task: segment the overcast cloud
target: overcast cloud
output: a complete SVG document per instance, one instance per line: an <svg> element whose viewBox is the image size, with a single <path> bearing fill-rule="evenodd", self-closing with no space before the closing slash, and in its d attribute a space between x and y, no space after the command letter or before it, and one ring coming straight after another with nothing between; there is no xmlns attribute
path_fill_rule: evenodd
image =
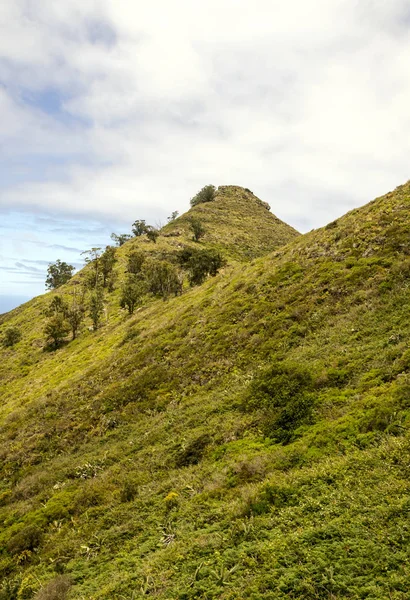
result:
<svg viewBox="0 0 410 600"><path fill-rule="evenodd" d="M140 217L153 221L163 220L172 210L186 211L190 197L206 183L244 185L271 204L273 212L302 231L317 227L409 179L410 134L410 6L407 0L254 0L184 0L147 2L123 0L6 0L0 3L0 150L1 154L0 209L12 226L15 214L46 216L59 222L49 228L64 230L64 218L70 219L72 237L77 226L84 240L91 218L94 230L128 225ZM62 230L60 244L71 246Z"/></svg>

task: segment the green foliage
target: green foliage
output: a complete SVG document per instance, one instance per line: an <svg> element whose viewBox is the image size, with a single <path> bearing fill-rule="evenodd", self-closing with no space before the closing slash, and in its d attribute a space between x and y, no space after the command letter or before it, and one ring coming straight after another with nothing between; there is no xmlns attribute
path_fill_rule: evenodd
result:
<svg viewBox="0 0 410 600"><path fill-rule="evenodd" d="M140 303L142 298L147 290L145 281L141 279L136 275L131 273L127 277L121 291L120 306L128 309L129 314L133 314L136 306Z"/></svg>
<svg viewBox="0 0 410 600"><path fill-rule="evenodd" d="M193 234L193 240L197 242L202 238L203 238L206 232L206 230L202 223L199 219L192 217L190 220L190 226L192 230Z"/></svg>
<svg viewBox="0 0 410 600"><path fill-rule="evenodd" d="M44 334L45 332L47 346L51 349L55 349L59 348L62 344L65 338L69 334L70 328L67 322L63 313L56 313L49 317L44 327Z"/></svg>
<svg viewBox="0 0 410 600"><path fill-rule="evenodd" d="M177 295L181 293L182 289L182 283L180 275L177 268L172 264L167 261L151 259L145 263L145 272L148 290L153 295L161 297L165 300L171 295Z"/></svg>
<svg viewBox="0 0 410 600"><path fill-rule="evenodd" d="M7 348L12 347L19 342L22 338L22 334L19 328L15 327L9 327L5 329L2 340L2 345Z"/></svg>
<svg viewBox="0 0 410 600"><path fill-rule="evenodd" d="M156 243L159 236L160 235L158 230L151 226L147 226L146 231L147 238L154 243Z"/></svg>
<svg viewBox="0 0 410 600"><path fill-rule="evenodd" d="M251 382L250 388L245 399L244 406L248 411L257 410L261 411L263 415L262 424L265 434L279 442L288 443L293 439L295 430L301 425L311 421L313 408L315 403L314 384L312 376L308 369L293 363L279 363L270 367Z"/></svg>
<svg viewBox="0 0 410 600"><path fill-rule="evenodd" d="M98 288L92 292L89 302L89 315L92 321L94 332L98 329L101 321L101 317L104 309L104 294L102 288Z"/></svg>
<svg viewBox="0 0 410 600"><path fill-rule="evenodd" d="M137 250L133 250L135 251L130 252L127 258L127 269L128 273L137 275L141 273L143 265L145 261L145 256L143 252Z"/></svg>
<svg viewBox="0 0 410 600"><path fill-rule="evenodd" d="M220 252L210 249L197 249L188 247L178 253L178 261L181 266L188 271L188 277L191 286L203 284L208 275L215 276L226 263Z"/></svg>
<svg viewBox="0 0 410 600"><path fill-rule="evenodd" d="M85 315L85 309L84 305L77 302L76 299L73 299L72 304L68 305L65 311L65 317L70 326L72 334L72 340L76 339L80 326L84 319Z"/></svg>
<svg viewBox="0 0 410 600"><path fill-rule="evenodd" d="M74 266L70 265L65 262L58 259L55 263L49 264L47 271L46 285L46 289L55 289L60 287L69 281L71 278L75 269Z"/></svg>
<svg viewBox="0 0 410 600"><path fill-rule="evenodd" d="M60 572L73 578L69 598L117 599L124 598L254 600L344 600L405 600L408 595L410 422L409 281L408 275L410 184L338 220L337 225L297 236L240 187L219 188L216 201L201 204L165 227L155 246L143 237L117 249L116 270L124 281L129 249L143 253L147 261L136 276L148 280L151 261L163 261L175 268L180 250L186 247L223 252L229 266L223 273L165 303L148 294L130 320L119 309L120 290L106 293L107 320L98 335L85 335L53 354L41 352L41 316L51 300L49 293L2 317L1 327L15 326L24 331L24 341L11 352L0 346L1 427L0 494L0 596L30 600ZM37 546L9 553L7 544L28 526L37 527L44 535ZM196 213L208 229L202 245L190 243L189 217ZM68 307L71 294L95 267L89 264L64 290L61 298Z"/></svg>
<svg viewBox="0 0 410 600"><path fill-rule="evenodd" d="M128 234L118 234L112 233L110 237L118 247L120 247L124 245L127 241L131 240L133 236L132 236Z"/></svg>
<svg viewBox="0 0 410 600"><path fill-rule="evenodd" d="M135 220L132 226L132 231L135 237L139 237L147 233L147 228L146 221L144 220Z"/></svg>
<svg viewBox="0 0 410 600"><path fill-rule="evenodd" d="M173 211L169 217L167 219L168 223L174 222L178 217L179 216L179 212L177 211Z"/></svg>
<svg viewBox="0 0 410 600"><path fill-rule="evenodd" d="M43 538L43 534L40 528L34 525L28 525L13 535L9 540L6 547L9 553L15 556L27 551L32 552L40 546Z"/></svg>
<svg viewBox="0 0 410 600"><path fill-rule="evenodd" d="M105 289L110 281L111 285L109 285L110 291L113 289L112 280L113 269L115 264L117 261L115 248L111 246L107 246L104 252L100 258L100 266L102 277L102 284Z"/></svg>
<svg viewBox="0 0 410 600"><path fill-rule="evenodd" d="M176 466L181 467L191 465L195 465L199 463L211 441L211 437L207 434L203 434L196 438L183 447L178 448L176 459Z"/></svg>
<svg viewBox="0 0 410 600"><path fill-rule="evenodd" d="M88 287L91 289L95 289L99 285L99 281L101 273L100 265L101 253L101 247L94 247L89 250L81 253L84 257L85 263L91 266L91 270L88 271L88 278L86 282Z"/></svg>
<svg viewBox="0 0 410 600"><path fill-rule="evenodd" d="M191 206L195 206L201 203L210 202L215 199L216 190L215 186L211 185L205 185L190 201Z"/></svg>

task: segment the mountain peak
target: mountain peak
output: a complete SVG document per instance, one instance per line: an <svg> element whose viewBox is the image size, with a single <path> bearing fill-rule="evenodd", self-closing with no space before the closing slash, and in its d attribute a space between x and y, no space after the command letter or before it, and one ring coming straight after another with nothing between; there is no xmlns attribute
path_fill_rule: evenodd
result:
<svg viewBox="0 0 410 600"><path fill-rule="evenodd" d="M248 260L268 253L286 244L299 235L297 231L270 212L269 204L261 200L249 189L233 185L224 185L217 188L213 200L195 204L190 210L171 223L164 227L162 231L167 238L176 235L192 237L190 230L190 224L193 218L200 220L204 227L205 232L203 243L209 244L223 251L233 258L239 260Z"/></svg>

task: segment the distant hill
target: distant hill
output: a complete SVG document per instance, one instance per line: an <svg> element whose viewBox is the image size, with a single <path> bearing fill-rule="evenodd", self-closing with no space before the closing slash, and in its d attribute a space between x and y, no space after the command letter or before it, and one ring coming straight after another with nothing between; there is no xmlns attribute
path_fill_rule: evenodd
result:
<svg viewBox="0 0 410 600"><path fill-rule="evenodd" d="M94 332L86 319L77 338L52 351L44 345L44 312L55 294L70 299L94 271L93 262L57 292L36 298L1 318L0 338L9 326L20 328L24 338L13 347L0 349L0 520L0 572L3 579L0 598L169 599L384 599L404 600L408 595L409 525L410 293L410 183L303 237L278 219L250 192L234 186L220 187L214 201L197 205L162 230L156 244L141 235L117 249L113 291L106 290L101 328ZM224 255L224 266L198 286L183 280L181 294L162 299L148 292L132 316L118 304L131 251L143 252L150 269L159 261L183 272L180 252L213 251ZM189 219L200 219L206 232L199 242L193 242Z"/></svg>

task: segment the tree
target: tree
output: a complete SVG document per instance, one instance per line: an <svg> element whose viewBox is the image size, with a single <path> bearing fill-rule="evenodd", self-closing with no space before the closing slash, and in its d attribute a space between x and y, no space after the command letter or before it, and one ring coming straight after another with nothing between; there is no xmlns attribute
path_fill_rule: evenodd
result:
<svg viewBox="0 0 410 600"><path fill-rule="evenodd" d="M206 185L192 198L190 202L191 206L194 206L201 203L213 201L215 197L216 191L215 186L211 185Z"/></svg>
<svg viewBox="0 0 410 600"><path fill-rule="evenodd" d="M68 308L67 304L62 297L57 295L53 297L53 298L49 305L44 312L48 319L45 325L44 330L46 337L47 344L50 348L55 349L59 347L70 330L70 326L66 319L66 315Z"/></svg>
<svg viewBox="0 0 410 600"><path fill-rule="evenodd" d="M62 297L58 295L55 295L48 306L44 311L47 317L52 317L58 314L63 314L64 316L67 309L67 305Z"/></svg>
<svg viewBox="0 0 410 600"><path fill-rule="evenodd" d="M206 279L208 275L214 276L218 273L220 268L226 264L226 262L222 255L217 251L212 249L208 250L204 249L185 248L178 254L178 261L182 267L188 271L188 278L191 286L200 285Z"/></svg>
<svg viewBox="0 0 410 600"><path fill-rule="evenodd" d="M114 242L117 246L121 246L131 239L132 239L133 236L129 234L120 234L118 235L114 233L112 233L110 237Z"/></svg>
<svg viewBox="0 0 410 600"><path fill-rule="evenodd" d="M89 287L94 288L98 287L100 272L100 267L99 263L101 256L101 247L94 247L89 250L83 252L80 254L85 255L84 259L86 264L92 265L93 269L92 274L89 279L88 283Z"/></svg>
<svg viewBox="0 0 410 600"><path fill-rule="evenodd" d="M172 294L176 295L182 292L182 280L177 268L172 264L163 260L150 260L152 261L147 261L145 269L147 281L148 289L154 295L162 297L164 300Z"/></svg>
<svg viewBox="0 0 410 600"><path fill-rule="evenodd" d="M98 329L103 311L104 307L104 296L102 288L96 288L91 295L89 306L89 315L93 323L93 328L95 332Z"/></svg>
<svg viewBox="0 0 410 600"><path fill-rule="evenodd" d="M44 330L47 338L47 342L50 347L55 349L59 347L62 343L64 339L69 332L70 328L62 313L56 313L50 317L46 323Z"/></svg>
<svg viewBox="0 0 410 600"><path fill-rule="evenodd" d="M197 242L204 236L206 231L202 223L199 219L193 217L193 218L190 219L190 226L193 232L193 240Z"/></svg>
<svg viewBox="0 0 410 600"><path fill-rule="evenodd" d="M45 284L47 289L55 289L59 287L68 282L71 278L75 269L75 266L70 265L65 262L58 259L55 263L50 263L47 270L47 276Z"/></svg>
<svg viewBox="0 0 410 600"><path fill-rule="evenodd" d="M7 328L4 332L4 336L2 340L2 345L5 347L11 347L18 343L21 339L22 338L22 334L20 330L16 327L12 326Z"/></svg>
<svg viewBox="0 0 410 600"><path fill-rule="evenodd" d="M141 273L142 268L145 261L145 256L143 252L136 250L131 252L128 256L127 267L127 271L130 273L137 274Z"/></svg>
<svg viewBox="0 0 410 600"><path fill-rule="evenodd" d="M115 257L116 252L115 248L111 246L107 246L104 252L100 258L100 267L102 275L103 281L103 287L107 287L107 282L113 271L114 266L117 261L116 256Z"/></svg>
<svg viewBox="0 0 410 600"><path fill-rule="evenodd" d="M129 314L133 314L135 308L141 301L142 297L146 291L146 285L144 281L140 279L134 274L130 274L127 278L125 283L123 286L120 301L120 307L128 309Z"/></svg>
<svg viewBox="0 0 410 600"><path fill-rule="evenodd" d="M66 319L70 326L72 334L72 340L76 339L77 333L80 326L84 318L84 314L85 310L83 305L78 303L75 301L67 308L66 315Z"/></svg>
<svg viewBox="0 0 410 600"><path fill-rule="evenodd" d="M132 231L135 237L139 237L147 232L147 228L146 221L144 220L137 220L133 223L132 227Z"/></svg>
<svg viewBox="0 0 410 600"><path fill-rule="evenodd" d="M146 231L147 238L155 243L156 243L157 239L159 236L160 235L158 230L155 228L151 226L147 226Z"/></svg>
<svg viewBox="0 0 410 600"><path fill-rule="evenodd" d="M178 218L179 214L179 212L177 211L173 211L169 217L167 219L168 223L170 223L174 221Z"/></svg>

